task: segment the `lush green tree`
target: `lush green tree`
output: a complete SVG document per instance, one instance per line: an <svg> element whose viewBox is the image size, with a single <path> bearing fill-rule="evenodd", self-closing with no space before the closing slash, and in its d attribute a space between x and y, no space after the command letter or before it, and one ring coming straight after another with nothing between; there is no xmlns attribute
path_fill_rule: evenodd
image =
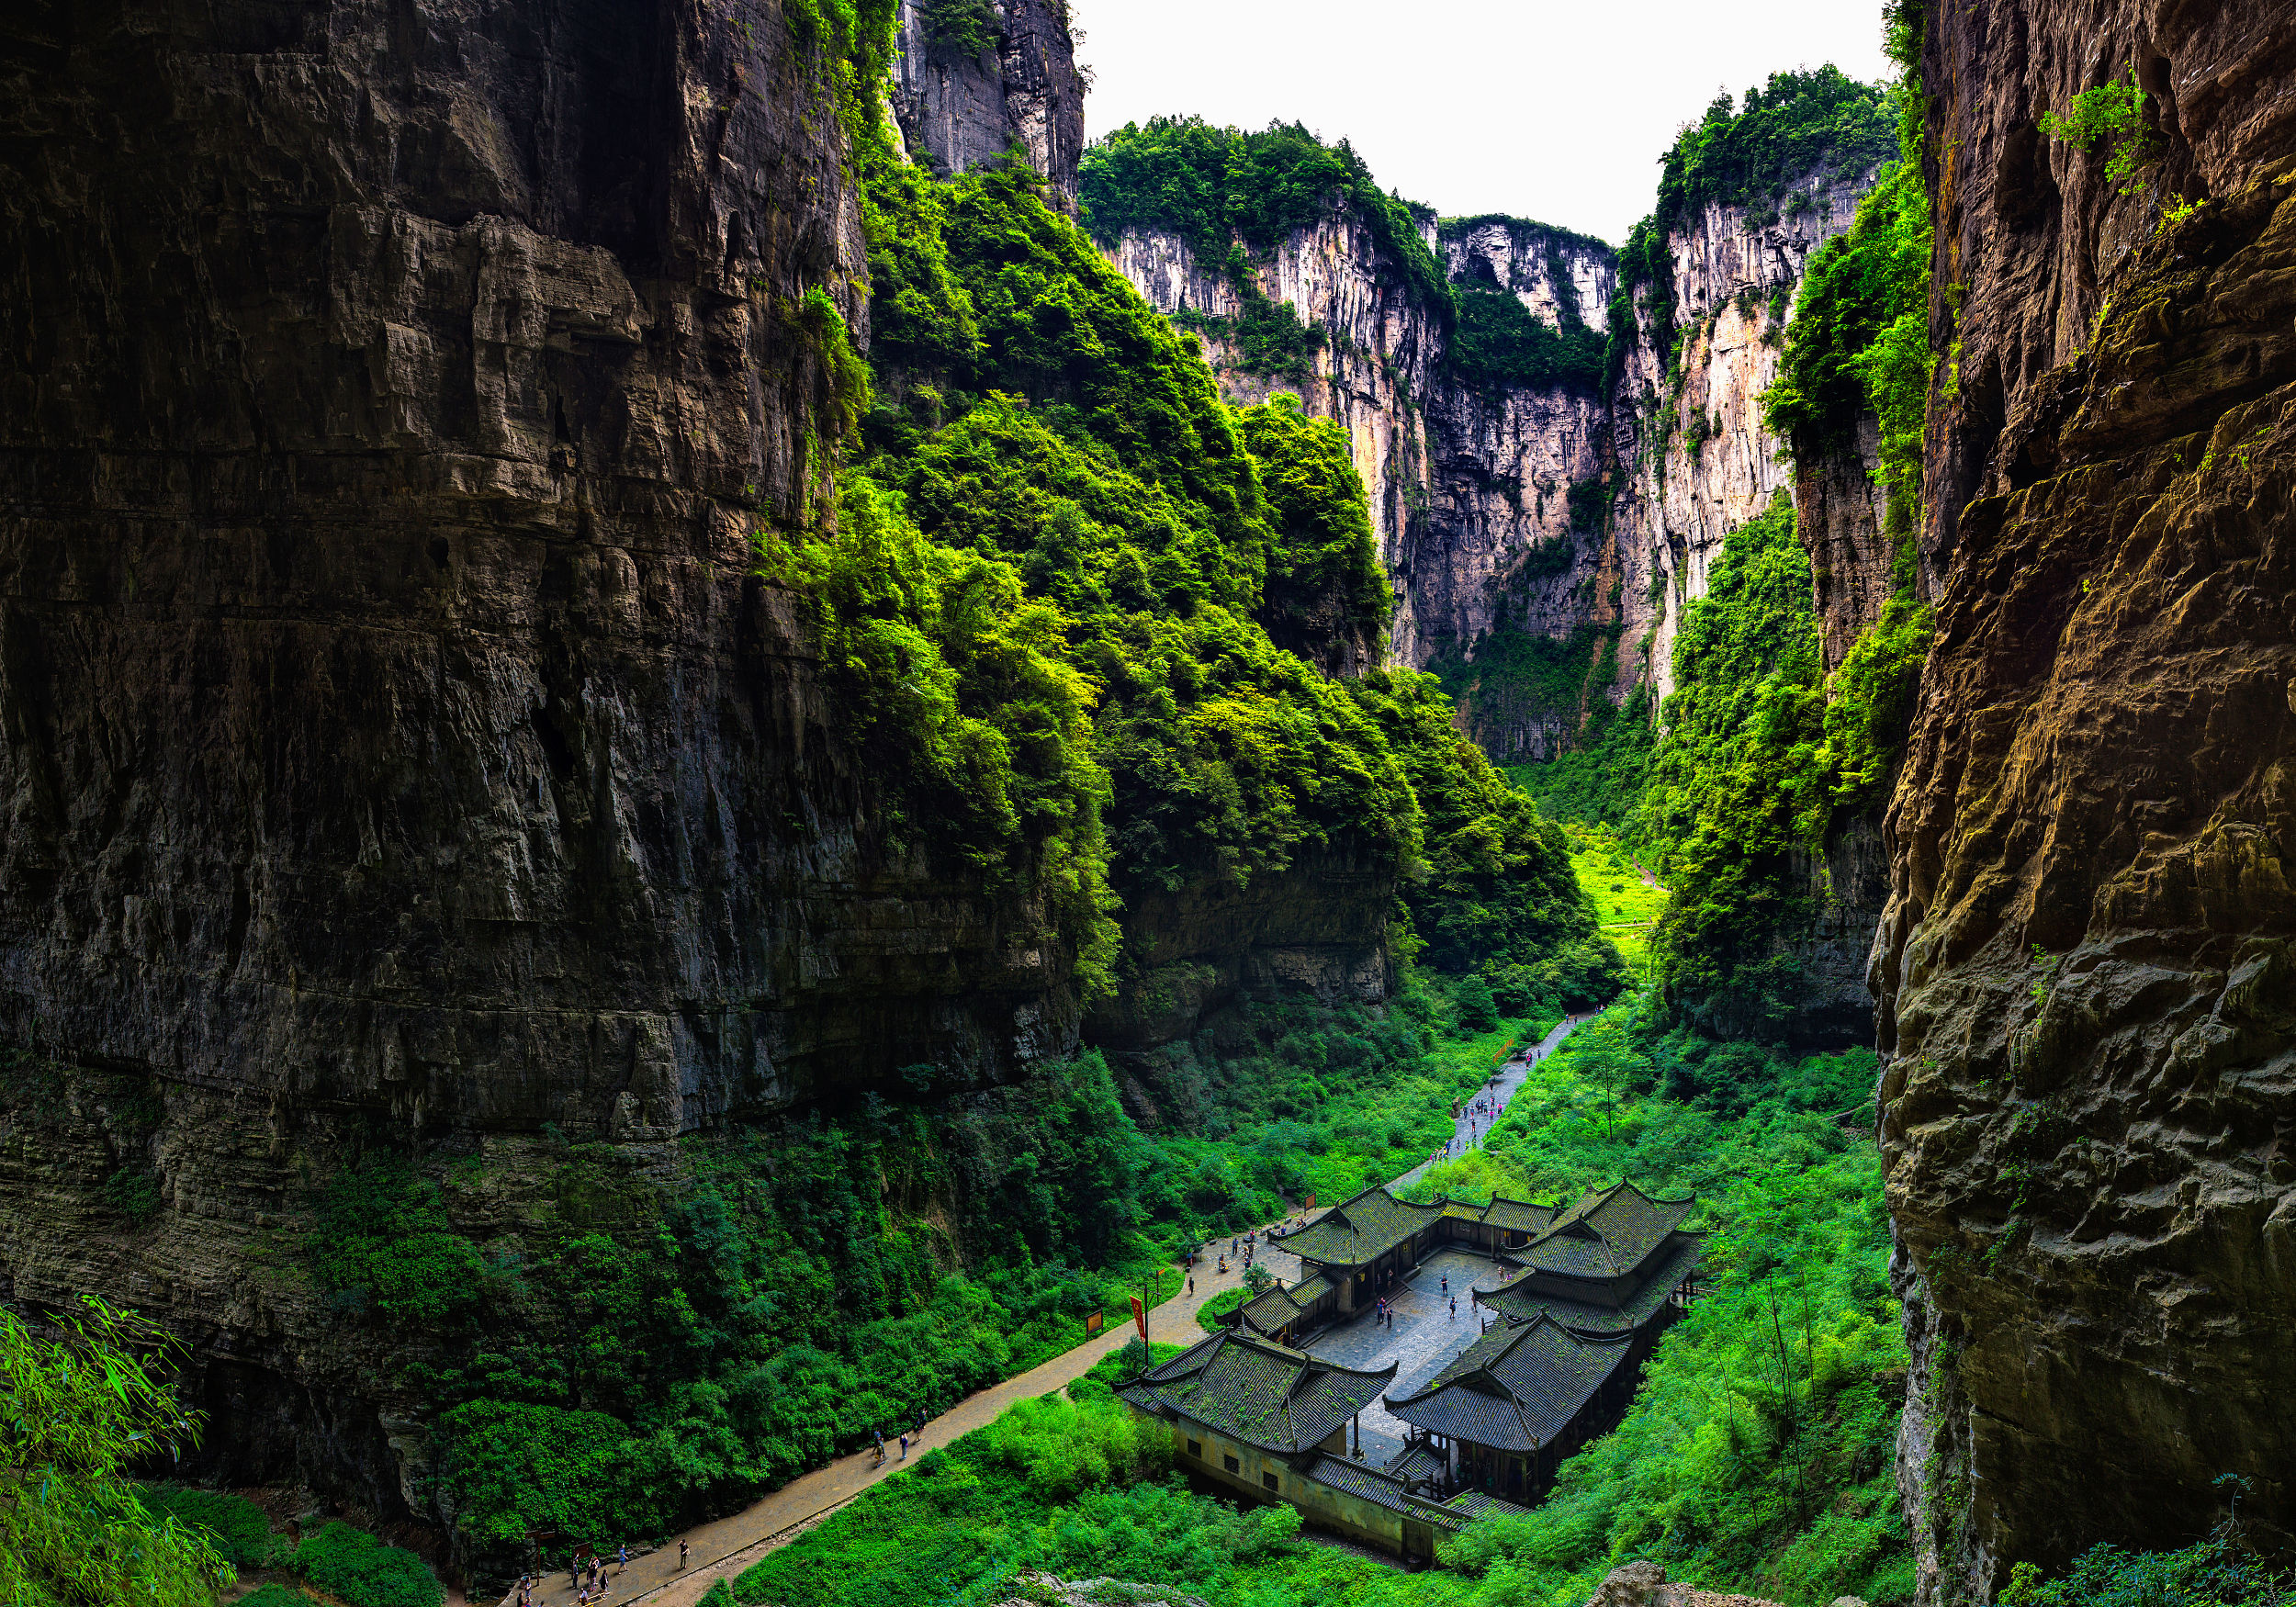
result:
<svg viewBox="0 0 2296 1607"><path fill-rule="evenodd" d="M25 1607L148 1603L152 1607L206 1607L236 1577L205 1533L145 1507L125 1472L129 1466L174 1456L196 1443L200 1420L180 1405L171 1386L154 1374L174 1347L154 1325L86 1297L77 1308L51 1316L47 1338L10 1310L0 1309L0 1600Z"/></svg>

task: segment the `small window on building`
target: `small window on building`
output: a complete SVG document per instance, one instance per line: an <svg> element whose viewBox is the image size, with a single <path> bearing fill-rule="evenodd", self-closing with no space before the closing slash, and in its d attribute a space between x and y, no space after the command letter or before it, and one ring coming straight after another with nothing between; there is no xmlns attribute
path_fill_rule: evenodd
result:
<svg viewBox="0 0 2296 1607"><path fill-rule="evenodd" d="M1234 1455L1223 1455L1223 1466L1226 1472L1232 1474L1240 1473L1240 1460Z"/></svg>
<svg viewBox="0 0 2296 1607"><path fill-rule="evenodd" d="M1279 1490L1280 1484L1278 1476L1273 1473L1265 1473L1261 1476L1264 1488L1272 1492Z"/></svg>
<svg viewBox="0 0 2296 1607"><path fill-rule="evenodd" d="M1200 1442L1197 1440L1191 1439L1187 1442L1187 1454L1193 1456L1201 1457L1202 1452Z"/></svg>

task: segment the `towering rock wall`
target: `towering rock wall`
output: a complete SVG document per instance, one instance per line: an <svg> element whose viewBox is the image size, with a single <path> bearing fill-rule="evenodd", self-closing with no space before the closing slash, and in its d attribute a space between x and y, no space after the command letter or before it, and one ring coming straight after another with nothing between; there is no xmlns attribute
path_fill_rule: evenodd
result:
<svg viewBox="0 0 2296 1607"><path fill-rule="evenodd" d="M1872 175L1831 179L1806 174L1786 210L1714 206L1668 240L1683 359L1646 306L1615 388L1512 386L1462 377L1449 362L1448 324L1381 255L1374 235L1344 203L1253 265L1255 287L1324 336L1305 376L1249 373L1233 339L1207 328L1206 352L1232 398L1255 400L1279 386L1300 389L1311 411L1341 421L1354 442L1399 602L1389 653L1420 666L1447 656L1472 659L1487 633L1513 631L1559 642L1593 631L1618 638L1614 679L1583 693L1622 699L1638 681L1671 691L1672 641L1684 604L1702 594L1724 534L1762 510L1795 477L1761 420L1760 395L1775 375L1784 325L1809 253L1846 227ZM1515 219L1483 217L1427 232L1454 284L1506 290L1556 329L1599 319L1616 286L1617 258L1598 242ZM1804 478L1836 505L1826 524L1842 528L1827 568L1849 634L1877 612L1889 568L1877 539L1869 465L1842 464ZM1232 324L1244 310L1237 290L1172 233L1130 230L1112 260L1161 311L1199 326ZM1532 704L1477 687L1465 715L1478 741L1501 760L1551 759L1574 733L1583 704Z"/></svg>
<svg viewBox="0 0 2296 1607"><path fill-rule="evenodd" d="M963 4L937 6L901 0L893 108L910 152L945 175L1000 162L1017 143L1063 206L1074 208L1076 169L1084 140L1085 78L1075 63L1066 0L994 0L979 12ZM938 20L951 11L976 19L972 39Z"/></svg>
<svg viewBox="0 0 2296 1607"><path fill-rule="evenodd" d="M1728 533L1761 512L1795 475L1762 422L1761 396L1776 376L1785 325L1810 253L1846 228L1873 178L1869 173L1846 181L1808 174L1789 187L1795 199L1785 209L1705 205L1692 223L1669 234L1675 350L1664 349L1668 329L1652 316L1649 295L1637 297L1637 340L1626 355L1612 403L1614 449L1623 484L1615 512L1620 683L1645 679L1660 698L1672 691L1672 648L1685 605L1706 592L1708 574ZM1860 466L1841 465L1828 477L1854 480Z"/></svg>
<svg viewBox="0 0 2296 1607"><path fill-rule="evenodd" d="M2296 1369L2296 47L2284 8L2253 0L2170 6L1984 0L1930 10L1925 60L1936 230L1931 342L1943 358L1930 410L1922 559L1937 595L1938 630L1903 776L1890 811L1891 899L1875 955L1887 1064L1883 1136L1914 1360L1899 1462L1930 1602L1988 1600L2015 1561L2057 1564L2093 1543L2181 1545L2223 1516L2223 1474L2246 1480L2240 1518L2265 1543L2296 1537L2295 1413L2284 1384ZM2126 187L2105 173L2110 141L2084 155L2037 124L2133 62L2152 157ZM2178 199L2205 203L2181 222L2165 214Z"/></svg>
<svg viewBox="0 0 2296 1607"><path fill-rule="evenodd" d="M1430 495L1425 424L1410 399L1424 395L1441 360L1443 336L1439 317L1410 287L1367 223L1348 206L1337 205L1312 226L1295 230L1252 273L1258 294L1287 306L1323 340L1306 372L1277 375L1244 368L1234 328L1244 310L1243 293L1218 266L1200 264L1187 240L1162 230L1127 230L1110 254L1115 264L1157 310L1199 333L1225 396L1243 404L1259 401L1277 389L1297 390L1311 415L1336 420L1349 433L1354 463L1368 495L1376 536L1391 575L1396 572ZM1415 638L1414 597L1401 586L1392 639Z"/></svg>

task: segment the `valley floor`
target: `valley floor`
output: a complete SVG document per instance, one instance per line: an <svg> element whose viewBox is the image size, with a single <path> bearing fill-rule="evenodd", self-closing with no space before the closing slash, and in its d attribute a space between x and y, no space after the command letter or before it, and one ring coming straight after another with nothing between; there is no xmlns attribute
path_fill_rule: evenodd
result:
<svg viewBox="0 0 2296 1607"><path fill-rule="evenodd" d="M678 1607L698 1602L719 1579L733 1579L766 1554L794 1539L822 1517L905 1468L896 1444L890 1442L883 1466L867 1451L840 1458L782 1487L739 1512L696 1527L613 1572L613 1603ZM1131 1329L1119 1326L1048 1361L966 1398L912 1439L910 1458L991 1423L1016 1401L1036 1399L1078 1380L1131 1338ZM1216 1271L1226 1236L1203 1244L1193 1282L1149 1312L1151 1343L1190 1345L1205 1336L1197 1313L1219 1294L1244 1287L1243 1263L1232 1258L1225 1274ZM1570 1016L1556 1026L1523 1059L1508 1061L1483 1097L1501 1112L1524 1083L1531 1066L1558 1048L1581 1018ZM537 1607L562 1607L577 1599L577 1589L561 1568L531 1597ZM1454 1152L1464 1153L1489 1129L1492 1115L1463 1115L1455 1122ZM1455 1332L1458 1343L1420 1370L1430 1373L1474 1334L1471 1308L1462 1311ZM1297 1260L1272 1247L1263 1256L1270 1270L1289 1281L1299 1275ZM1429 1343L1439 1349L1446 1321L1423 1288L1418 1302L1432 1310ZM1392 1180L1397 1188L1418 1180L1430 1163L1422 1163ZM1418 1281L1431 1285L1442 1270L1430 1262ZM687 1543L689 1567L678 1568L678 1540ZM506 1607L516 1607L515 1588L502 1597ZM1368 1447L1376 1423L1366 1428Z"/></svg>

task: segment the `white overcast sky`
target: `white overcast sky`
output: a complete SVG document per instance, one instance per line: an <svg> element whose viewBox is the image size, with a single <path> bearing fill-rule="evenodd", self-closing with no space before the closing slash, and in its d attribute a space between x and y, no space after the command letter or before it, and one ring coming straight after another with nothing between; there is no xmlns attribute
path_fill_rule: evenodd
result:
<svg viewBox="0 0 2296 1607"><path fill-rule="evenodd" d="M1091 136L1159 114L1192 113L1246 129L1298 119L1329 141L1349 139L1382 185L1452 216L1495 210L1620 242L1653 202L1660 158L1682 124L1698 118L1719 87L1739 96L1777 70L1830 62L1863 81L1888 77L1878 0L1072 0L1072 17L1086 37L1078 57L1097 73L1085 110Z"/></svg>

